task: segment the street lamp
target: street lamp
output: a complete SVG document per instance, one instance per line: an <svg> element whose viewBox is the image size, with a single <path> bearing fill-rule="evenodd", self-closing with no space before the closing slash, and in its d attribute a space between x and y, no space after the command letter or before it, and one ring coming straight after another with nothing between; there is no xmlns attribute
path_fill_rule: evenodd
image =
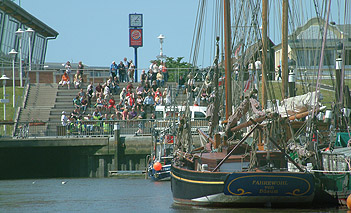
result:
<svg viewBox="0 0 351 213"><path fill-rule="evenodd" d="M31 28L29 28L25 31L28 33L29 39L29 70L30 72L32 67L31 66L32 55L31 44L31 38L34 33L34 30Z"/></svg>
<svg viewBox="0 0 351 213"><path fill-rule="evenodd" d="M12 60L13 58L12 62L13 74L13 107L15 107L15 58L17 53L13 48L9 53L11 56L12 54Z"/></svg>
<svg viewBox="0 0 351 213"><path fill-rule="evenodd" d="M19 64L20 68L20 87L23 87L22 76L23 71L22 66L22 38L24 31L20 28L14 33L18 36L19 40L19 54L20 58L19 60L20 64L19 62L20 66Z"/></svg>
<svg viewBox="0 0 351 213"><path fill-rule="evenodd" d="M9 79L6 75L2 75L2 77L0 79L1 80L3 81L3 99L0 99L0 100L4 105L4 122L6 119L6 104L8 101L8 99L6 99L6 87L5 89L6 84L6 80L10 80ZM6 135L6 125L4 125L4 135Z"/></svg>
<svg viewBox="0 0 351 213"><path fill-rule="evenodd" d="M159 58L162 62L162 59L166 58L166 55L163 55L163 42L165 38L166 37L162 34L160 34L157 38L159 39L160 43L160 55L156 57Z"/></svg>

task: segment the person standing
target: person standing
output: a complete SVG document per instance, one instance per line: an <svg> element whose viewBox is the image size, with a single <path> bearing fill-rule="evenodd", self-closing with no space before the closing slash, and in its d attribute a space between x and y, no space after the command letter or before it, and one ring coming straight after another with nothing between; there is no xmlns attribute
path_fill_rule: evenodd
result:
<svg viewBox="0 0 351 213"><path fill-rule="evenodd" d="M135 67L131 59L129 62L129 64L128 73L130 81L133 82L134 82L134 79Z"/></svg>
<svg viewBox="0 0 351 213"><path fill-rule="evenodd" d="M122 82L126 82L126 78L125 76L126 74L125 67L122 61L120 61L120 63L118 65L118 70L121 83Z"/></svg>
<svg viewBox="0 0 351 213"><path fill-rule="evenodd" d="M78 66L78 70L80 73L82 77L82 84L83 82L83 78L84 70L84 66L82 62L83 61L79 61Z"/></svg>
<svg viewBox="0 0 351 213"><path fill-rule="evenodd" d="M114 62L116 61L113 61L110 67L110 76L114 78L115 77L117 76L120 77L117 75L118 71L118 67L116 63Z"/></svg>
<svg viewBox="0 0 351 213"><path fill-rule="evenodd" d="M71 66L70 61L67 61L65 65L64 64L67 74L70 75L71 71Z"/></svg>
<svg viewBox="0 0 351 213"><path fill-rule="evenodd" d="M169 78L167 68L165 64L165 62L162 62L160 66L159 65L159 70L161 70L163 75L164 81L164 82L168 82L168 76Z"/></svg>
<svg viewBox="0 0 351 213"><path fill-rule="evenodd" d="M130 64L127 59L126 56L123 60L123 63L125 71L125 81L128 82L129 82L129 78L128 73L130 65Z"/></svg>
<svg viewBox="0 0 351 213"><path fill-rule="evenodd" d="M282 79L282 75L280 74L282 74L281 67L282 66L278 65L278 75L277 80L281 80Z"/></svg>
<svg viewBox="0 0 351 213"><path fill-rule="evenodd" d="M65 71L67 74L70 80L71 78L72 80L71 73L71 65L70 61L67 61L65 65L64 64L65 68Z"/></svg>
<svg viewBox="0 0 351 213"><path fill-rule="evenodd" d="M152 61L152 63L149 68L150 68L152 75L152 79L151 79L152 81L156 80L156 76L157 74L159 69L158 68L156 61Z"/></svg>
<svg viewBox="0 0 351 213"><path fill-rule="evenodd" d="M144 86L147 80L147 73L146 75L145 70L142 70L142 73L140 77L141 82L143 86Z"/></svg>

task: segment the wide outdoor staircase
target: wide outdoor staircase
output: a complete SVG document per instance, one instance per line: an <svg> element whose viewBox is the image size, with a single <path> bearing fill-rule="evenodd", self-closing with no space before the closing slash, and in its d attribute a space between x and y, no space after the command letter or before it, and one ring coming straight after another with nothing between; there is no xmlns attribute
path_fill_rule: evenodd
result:
<svg viewBox="0 0 351 213"><path fill-rule="evenodd" d="M60 124L60 120L63 110L68 114L74 110L73 99L76 97L80 90L75 88L72 85L70 89L66 87L62 87L57 84L53 83L51 84L32 84L30 85L25 107L20 110L19 120L19 126L20 126L27 122L36 122L37 124L32 123L29 127L29 136L56 136L58 133ZM186 99L186 94L180 92L176 99L176 104L181 105ZM175 83L167 83L166 87L169 87L175 91L176 85ZM86 110L85 115L93 113L94 108L90 107ZM113 95L117 104L120 101L119 94ZM85 83L81 86L86 93L87 83ZM121 83L120 88L126 87L128 83ZM137 87L138 83L133 83L134 89ZM96 103L96 99L92 99L92 104ZM44 124L40 124L40 122L44 122ZM94 84L95 87L97 84ZM18 126L17 131L18 133Z"/></svg>
<svg viewBox="0 0 351 213"><path fill-rule="evenodd" d="M45 125L35 126L37 124L41 123L45 123L49 121L50 113L51 109L54 107L55 101L56 96L58 91L57 84L47 84L39 83L37 84L30 84L28 94L24 108L21 108L18 121L19 121L19 126L17 126L17 130L25 123L30 123L29 134L35 136L44 136L47 127L46 123ZM18 132L16 130L16 135Z"/></svg>

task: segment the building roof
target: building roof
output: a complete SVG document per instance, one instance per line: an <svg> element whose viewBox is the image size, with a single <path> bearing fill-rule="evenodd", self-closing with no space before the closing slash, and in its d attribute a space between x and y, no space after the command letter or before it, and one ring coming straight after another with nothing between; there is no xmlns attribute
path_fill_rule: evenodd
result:
<svg viewBox="0 0 351 213"><path fill-rule="evenodd" d="M56 38L59 34L59 33L38 19L19 6L15 3L9 0L0 0L0 9L6 13L10 15L22 23L31 28L42 35L49 38Z"/></svg>
<svg viewBox="0 0 351 213"><path fill-rule="evenodd" d="M302 39L298 38L300 34L307 30L312 26L322 26L321 31L324 28L325 20L315 17L307 21L304 25L297 28L289 37L289 46L292 48L312 47L314 48L321 47L321 39L310 39L313 37L312 34L314 32L307 32L311 37ZM351 47L351 24L340 25L330 24L328 26L328 31L337 37L327 39L326 42L327 47L333 48L341 42L343 42L346 47ZM281 43L274 46L275 51L281 48ZM344 36L344 41L343 39Z"/></svg>
<svg viewBox="0 0 351 213"><path fill-rule="evenodd" d="M288 43L291 49L292 48L321 48L322 46L322 40L316 39L300 39L298 40L290 40ZM330 48L335 49L335 47L339 45L344 40L338 39L328 39L325 44L325 48ZM345 47L351 47L351 39L345 39L343 43L344 43Z"/></svg>

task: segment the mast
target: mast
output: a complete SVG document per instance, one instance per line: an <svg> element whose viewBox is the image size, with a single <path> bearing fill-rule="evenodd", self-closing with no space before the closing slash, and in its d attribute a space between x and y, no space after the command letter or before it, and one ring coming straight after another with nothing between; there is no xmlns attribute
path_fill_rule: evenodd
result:
<svg viewBox="0 0 351 213"><path fill-rule="evenodd" d="M231 48L231 32L230 11L230 4L229 0L224 0L224 36L225 56L225 62L224 60L225 66L225 89L226 111L226 120L232 113L232 96L231 91L232 93L231 80L232 67L231 58L232 53Z"/></svg>
<svg viewBox="0 0 351 213"><path fill-rule="evenodd" d="M288 68L288 3L289 5L288 0L283 0L282 3L282 66L281 64L282 72L282 99L286 98L287 96L287 88Z"/></svg>
<svg viewBox="0 0 351 213"><path fill-rule="evenodd" d="M267 11L268 5L268 0L262 0L262 63L262 92L261 90L262 96L262 108L264 109L266 106L267 99L266 92L266 86L267 70L268 66L267 65L267 21L268 9Z"/></svg>

